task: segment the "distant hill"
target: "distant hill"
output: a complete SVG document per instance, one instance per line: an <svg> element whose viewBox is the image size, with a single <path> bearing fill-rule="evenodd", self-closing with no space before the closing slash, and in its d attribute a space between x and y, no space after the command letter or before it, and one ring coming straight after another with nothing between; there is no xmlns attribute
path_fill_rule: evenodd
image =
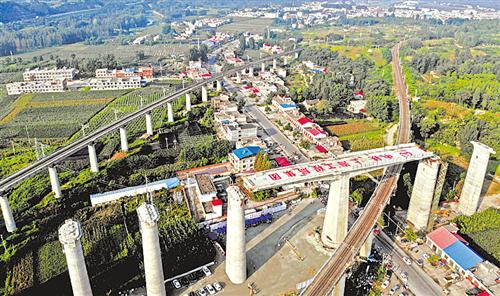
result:
<svg viewBox="0 0 500 296"><path fill-rule="evenodd" d="M37 2L29 3L25 2L17 3L10 1L5 2L0 2L0 22L5 23L24 19L29 18L33 18L37 16L44 16L49 14L52 12L50 7L46 4Z"/></svg>

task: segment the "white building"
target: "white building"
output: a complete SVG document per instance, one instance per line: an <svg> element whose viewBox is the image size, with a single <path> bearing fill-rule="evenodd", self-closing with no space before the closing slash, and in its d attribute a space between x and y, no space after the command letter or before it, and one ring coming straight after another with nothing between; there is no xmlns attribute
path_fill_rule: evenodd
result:
<svg viewBox="0 0 500 296"><path fill-rule="evenodd" d="M233 167L235 171L240 172L245 171L249 171L254 169L255 161L257 153L262 149L257 146L248 146L233 150L229 155L229 160Z"/></svg>
<svg viewBox="0 0 500 296"><path fill-rule="evenodd" d="M221 127L225 137L228 141L235 142L249 138L256 137L258 129L255 124L246 123L242 124L234 123L230 123L228 124L223 124Z"/></svg>
<svg viewBox="0 0 500 296"><path fill-rule="evenodd" d="M136 76L137 77L119 78L113 78L91 79L89 85L92 90L109 90L122 89L141 88L143 85L142 81L140 77Z"/></svg>
<svg viewBox="0 0 500 296"><path fill-rule="evenodd" d="M48 68L42 69L38 68L26 70L23 74L24 81L51 81L61 79L65 79L69 81L73 80L77 72L75 68L64 68L59 69L55 68L51 69L46 69Z"/></svg>
<svg viewBox="0 0 500 296"><path fill-rule="evenodd" d="M6 87L8 95L16 95L26 93L42 93L59 92L63 92L66 88L67 84L65 79L57 79L59 80L45 81L33 81L15 82L6 84Z"/></svg>

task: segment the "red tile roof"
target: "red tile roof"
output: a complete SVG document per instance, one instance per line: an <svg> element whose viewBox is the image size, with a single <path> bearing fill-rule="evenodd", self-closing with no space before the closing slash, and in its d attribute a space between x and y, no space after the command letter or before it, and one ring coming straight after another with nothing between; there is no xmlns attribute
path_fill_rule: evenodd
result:
<svg viewBox="0 0 500 296"><path fill-rule="evenodd" d="M313 123L313 121L306 117L302 117L298 119L297 122L302 125L304 125L308 123Z"/></svg>
<svg viewBox="0 0 500 296"><path fill-rule="evenodd" d="M223 201L220 199L216 199L212 200L212 205L215 206L221 206L223 205Z"/></svg>
<svg viewBox="0 0 500 296"><path fill-rule="evenodd" d="M287 158L283 157L278 157L276 158L275 159L275 160L281 168L282 167L289 166L291 165L289 161L288 162Z"/></svg>
<svg viewBox="0 0 500 296"><path fill-rule="evenodd" d="M313 128L308 131L314 136L324 135L326 133L320 129L316 128Z"/></svg>
<svg viewBox="0 0 500 296"><path fill-rule="evenodd" d="M435 230L428 234L427 233L427 238L434 242L438 247L444 250L444 249L458 241L458 239L450 232L445 228L444 227L440 227Z"/></svg>
<svg viewBox="0 0 500 296"><path fill-rule="evenodd" d="M316 150L317 150L322 153L328 153L328 150L324 147L321 145L317 145L315 146Z"/></svg>

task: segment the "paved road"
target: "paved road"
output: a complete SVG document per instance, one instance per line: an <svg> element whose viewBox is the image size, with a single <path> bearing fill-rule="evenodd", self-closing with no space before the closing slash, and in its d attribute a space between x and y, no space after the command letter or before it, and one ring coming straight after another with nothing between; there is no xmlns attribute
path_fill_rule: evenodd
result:
<svg viewBox="0 0 500 296"><path fill-rule="evenodd" d="M300 163L309 161L303 154L274 124L274 123L269 120L264 113L262 113L259 109L254 103L248 102L247 98L241 92L232 82L228 81L225 86L227 90L231 93L237 93L239 98L245 100L247 103L244 109L244 112L250 115L275 142L281 144L288 155L289 156L294 155L294 154L299 156L297 163Z"/></svg>
<svg viewBox="0 0 500 296"><path fill-rule="evenodd" d="M223 78L225 76L234 74L251 66L256 66L265 61L273 60L275 58L294 53L302 49L297 49L271 56L266 57L255 61L249 62L242 66L231 69L220 74L215 75L209 79L194 83L181 90L177 91L170 95L162 98L157 101L150 104L139 110L129 114L122 118L108 125L102 127L90 134L72 143L57 150L49 156L43 158L8 176L0 181L0 192L6 191L14 185L41 170L60 161L91 144L99 138L112 132L122 127L135 120L142 118L154 109L164 107L166 103L174 101L179 97L191 92L199 87Z"/></svg>
<svg viewBox="0 0 500 296"><path fill-rule="evenodd" d="M409 290L415 295L438 296L444 295L443 294L441 287L433 281L431 277L424 272L417 264L407 265L402 258L406 256L403 250L398 246L383 232L376 236L374 243L377 246L381 247L384 252L392 255L392 260L394 264L399 266L397 273L399 274L404 271L408 273L408 282Z"/></svg>
<svg viewBox="0 0 500 296"><path fill-rule="evenodd" d="M385 172L381 181L367 204L363 213L358 219L347 235L343 242L333 255L325 263L318 273L309 287L304 291L303 295L317 296L330 295L335 285L343 276L345 272L353 263L361 247L367 239L369 233L375 225L383 210L387 204L397 184L402 165L397 165L388 168ZM404 80L401 69L399 58L399 43L392 49L392 62L395 85L396 92L399 100L400 126L398 133L398 144L408 143L410 131L410 120L409 105Z"/></svg>

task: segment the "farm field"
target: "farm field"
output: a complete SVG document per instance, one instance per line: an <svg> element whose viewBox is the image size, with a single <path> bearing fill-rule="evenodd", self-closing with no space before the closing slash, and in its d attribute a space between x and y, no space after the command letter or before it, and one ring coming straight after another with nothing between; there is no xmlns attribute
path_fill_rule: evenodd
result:
<svg viewBox="0 0 500 296"><path fill-rule="evenodd" d="M327 126L326 129L333 134L338 136L341 141L348 141L349 145L351 151L357 151L370 149L383 147L384 143L385 127L378 123L366 120L349 120L347 124Z"/></svg>
<svg viewBox="0 0 500 296"><path fill-rule="evenodd" d="M388 62L382 57L382 52L380 48L371 48L367 46L354 46L332 45L327 45L325 44L320 47L328 48L333 51L337 51L341 54L354 60L359 58L364 57L374 62L376 66L384 66Z"/></svg>
<svg viewBox="0 0 500 296"><path fill-rule="evenodd" d="M253 33L257 33L261 34L265 32L272 24L272 19L256 18L242 18L234 17L232 23L221 26L216 30L219 31L229 33L248 32Z"/></svg>
<svg viewBox="0 0 500 296"><path fill-rule="evenodd" d="M26 94L19 96L17 100L11 104L10 110L4 117L0 119L0 138L6 139L21 138L29 137L34 138L67 138L80 129L80 125L86 122L97 112L103 108L116 97L125 93L125 91L90 91L86 92L72 92L41 94Z"/></svg>

